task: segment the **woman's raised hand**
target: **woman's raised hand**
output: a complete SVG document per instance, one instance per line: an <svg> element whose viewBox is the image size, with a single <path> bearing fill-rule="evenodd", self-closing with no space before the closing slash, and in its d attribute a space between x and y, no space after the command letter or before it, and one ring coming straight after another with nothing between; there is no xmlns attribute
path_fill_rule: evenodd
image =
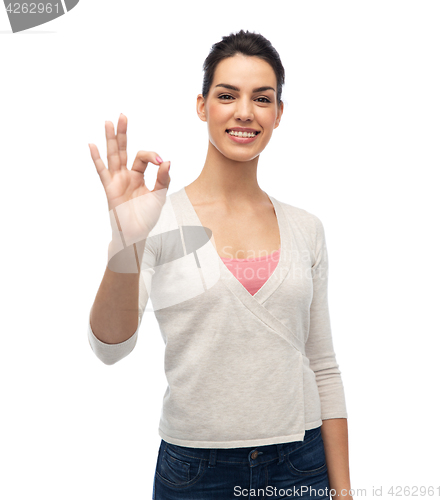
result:
<svg viewBox="0 0 444 500"><path fill-rule="evenodd" d="M104 188L112 221L112 227L116 221L118 230L123 232L126 246L146 238L157 222L166 199L167 192L170 182L169 170L170 162L164 162L155 151L138 151L131 170L127 170L127 118L121 113L117 126L117 134L114 133L114 126L112 122L105 122L107 146L108 169L101 158L97 147L93 144L89 144L91 155ZM145 185L144 174L149 162L159 166L154 188L151 192ZM113 232L117 229L113 226Z"/></svg>

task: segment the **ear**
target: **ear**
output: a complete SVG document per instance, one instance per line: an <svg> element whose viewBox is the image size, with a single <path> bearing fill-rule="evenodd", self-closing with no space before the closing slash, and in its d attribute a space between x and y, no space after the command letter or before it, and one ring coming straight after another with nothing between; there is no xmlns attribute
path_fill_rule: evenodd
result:
<svg viewBox="0 0 444 500"><path fill-rule="evenodd" d="M206 122L205 101L201 93L197 97L196 109L198 115L201 120Z"/></svg>
<svg viewBox="0 0 444 500"><path fill-rule="evenodd" d="M283 110L284 106L283 102L281 102L279 108L278 114L276 118L275 123L274 129L278 127L283 113Z"/></svg>

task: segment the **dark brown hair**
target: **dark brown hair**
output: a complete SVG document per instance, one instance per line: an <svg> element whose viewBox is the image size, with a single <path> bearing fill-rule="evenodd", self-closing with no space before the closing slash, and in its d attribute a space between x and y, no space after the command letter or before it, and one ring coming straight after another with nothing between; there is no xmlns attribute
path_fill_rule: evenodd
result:
<svg viewBox="0 0 444 500"><path fill-rule="evenodd" d="M241 30L236 33L232 33L228 36L224 36L220 42L213 44L210 52L204 62L203 66L204 74L202 90L203 97L206 98L213 81L215 71L218 63L227 58L239 54L258 57L269 63L275 72L277 83L277 91L276 95L278 106L281 102L282 87L285 82L285 72L278 53L267 38L259 34L252 32Z"/></svg>

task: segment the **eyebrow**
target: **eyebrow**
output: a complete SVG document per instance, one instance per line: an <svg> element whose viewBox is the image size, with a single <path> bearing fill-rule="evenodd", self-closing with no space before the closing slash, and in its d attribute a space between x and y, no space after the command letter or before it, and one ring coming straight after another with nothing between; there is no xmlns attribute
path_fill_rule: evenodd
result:
<svg viewBox="0 0 444 500"><path fill-rule="evenodd" d="M258 92L262 92L268 90L272 90L275 92L276 92L274 88L270 86L263 86L255 89L253 89L253 93ZM236 91L240 91L240 89L239 88L229 84L227 84L222 83L215 86L216 87L223 87Z"/></svg>

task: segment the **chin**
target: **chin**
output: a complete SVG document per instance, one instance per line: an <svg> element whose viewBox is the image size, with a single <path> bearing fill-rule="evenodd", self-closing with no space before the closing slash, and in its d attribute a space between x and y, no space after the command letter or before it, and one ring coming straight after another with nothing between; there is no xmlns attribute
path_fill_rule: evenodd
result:
<svg viewBox="0 0 444 500"><path fill-rule="evenodd" d="M252 160L258 156L259 156L259 153L253 155L249 154L250 155L229 154L223 155L227 158L233 161L243 162L247 162Z"/></svg>

